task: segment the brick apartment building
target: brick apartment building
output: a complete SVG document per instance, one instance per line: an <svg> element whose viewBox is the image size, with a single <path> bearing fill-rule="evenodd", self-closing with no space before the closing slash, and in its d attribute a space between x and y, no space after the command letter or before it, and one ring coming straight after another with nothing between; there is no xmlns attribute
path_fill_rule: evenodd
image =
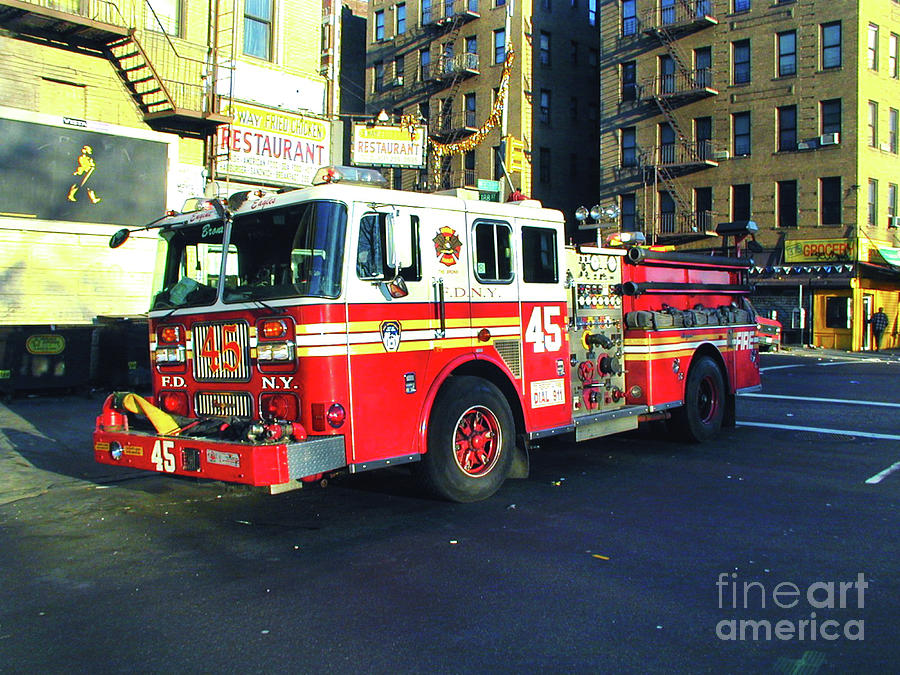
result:
<svg viewBox="0 0 900 675"><path fill-rule="evenodd" d="M882 305L892 320L884 342L897 345L900 236L898 202L900 154L900 3L893 0L834 0L608 0L600 3L601 162L600 201L620 208L619 228L642 231L655 243L701 248L721 247L723 223L755 222L759 232L739 244L756 262L754 273L759 309L776 311L791 340L856 351L871 347L871 334L863 319Z"/></svg>

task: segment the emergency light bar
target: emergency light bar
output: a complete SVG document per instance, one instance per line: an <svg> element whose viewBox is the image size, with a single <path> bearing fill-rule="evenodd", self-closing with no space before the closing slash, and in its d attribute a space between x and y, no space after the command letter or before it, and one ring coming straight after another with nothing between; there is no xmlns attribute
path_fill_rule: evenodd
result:
<svg viewBox="0 0 900 675"><path fill-rule="evenodd" d="M376 170L345 166L324 166L319 169L313 178L312 185L318 185L332 183L343 183L361 185L373 187L387 187L387 181L381 173Z"/></svg>

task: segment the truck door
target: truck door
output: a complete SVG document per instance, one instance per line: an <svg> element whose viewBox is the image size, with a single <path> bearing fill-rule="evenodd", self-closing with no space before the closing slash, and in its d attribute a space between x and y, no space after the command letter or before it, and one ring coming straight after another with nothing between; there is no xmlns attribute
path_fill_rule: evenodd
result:
<svg viewBox="0 0 900 675"><path fill-rule="evenodd" d="M459 263L462 227L452 212L403 206L398 207L397 227L410 227L412 242L412 262L400 271L407 293L404 297L394 297L385 278L390 278L392 271L385 268L389 237L386 226L388 209L373 209L360 204L352 223L347 302L352 444L348 462L360 469L371 468L392 459L402 460L417 451L416 438L419 416L428 390L427 373L434 349L438 355L448 343L462 335L460 329L468 324L466 267ZM443 279L446 333L441 339L435 278Z"/></svg>
<svg viewBox="0 0 900 675"><path fill-rule="evenodd" d="M559 427L571 421L571 405L568 385L570 370L565 288L565 267L562 263L562 236L560 228L553 223L518 220L517 286L520 299L520 315L523 358L522 387L526 424L529 431Z"/></svg>

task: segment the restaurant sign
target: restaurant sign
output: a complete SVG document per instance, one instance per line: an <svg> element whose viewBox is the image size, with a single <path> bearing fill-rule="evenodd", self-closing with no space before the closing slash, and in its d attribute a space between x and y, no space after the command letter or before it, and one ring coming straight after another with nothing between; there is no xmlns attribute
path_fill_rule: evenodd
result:
<svg viewBox="0 0 900 675"><path fill-rule="evenodd" d="M426 136L425 126L417 125L409 127L405 126L379 125L372 126L358 123L353 125L351 161L356 166L377 166L419 168L425 167Z"/></svg>
<svg viewBox="0 0 900 675"><path fill-rule="evenodd" d="M217 172L220 177L238 178L256 182L283 185L310 185L317 169L330 163L330 126L326 120L233 101L225 112L233 117L233 124L220 126L217 136Z"/></svg>

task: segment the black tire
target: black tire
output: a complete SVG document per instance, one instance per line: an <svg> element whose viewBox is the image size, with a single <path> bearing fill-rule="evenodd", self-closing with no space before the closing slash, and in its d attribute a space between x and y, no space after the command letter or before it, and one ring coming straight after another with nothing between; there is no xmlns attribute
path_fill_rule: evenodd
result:
<svg viewBox="0 0 900 675"><path fill-rule="evenodd" d="M449 379L438 394L432 407L427 432L427 451L415 468L415 473L426 489L439 497L456 502L473 502L488 498L499 489L508 475L513 457L515 438L515 425L508 402L496 386L478 377L462 376Z"/></svg>
<svg viewBox="0 0 900 675"><path fill-rule="evenodd" d="M702 356L693 361L686 380L684 406L673 412L673 421L680 436L685 440L692 442L704 442L716 436L721 431L727 403L724 381L721 371L713 359L707 356Z"/></svg>

